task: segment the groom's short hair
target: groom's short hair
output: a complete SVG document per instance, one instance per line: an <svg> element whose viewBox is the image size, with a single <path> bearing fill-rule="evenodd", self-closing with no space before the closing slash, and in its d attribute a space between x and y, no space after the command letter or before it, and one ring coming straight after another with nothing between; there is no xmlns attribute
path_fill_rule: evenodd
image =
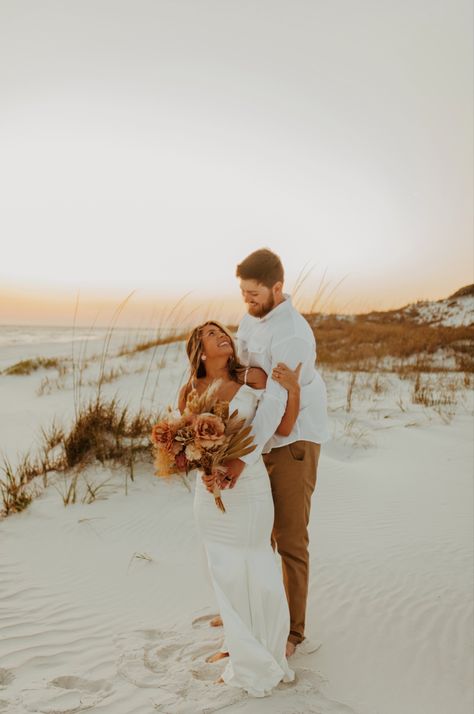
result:
<svg viewBox="0 0 474 714"><path fill-rule="evenodd" d="M254 280L270 288L279 281L284 282L284 270L279 256L268 249L264 248L255 251L245 258L241 263L237 265L236 274L237 277L245 280Z"/></svg>

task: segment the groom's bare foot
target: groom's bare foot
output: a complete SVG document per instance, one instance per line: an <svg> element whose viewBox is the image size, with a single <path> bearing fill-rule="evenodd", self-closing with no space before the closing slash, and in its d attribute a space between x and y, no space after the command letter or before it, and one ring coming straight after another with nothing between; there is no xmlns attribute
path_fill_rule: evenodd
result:
<svg viewBox="0 0 474 714"><path fill-rule="evenodd" d="M286 648L286 656L287 658L294 654L296 647L296 646L293 642L289 641L287 641Z"/></svg>
<svg viewBox="0 0 474 714"><path fill-rule="evenodd" d="M211 663L217 662L218 661L229 656L229 652L222 652L220 651L206 658L206 662Z"/></svg>
<svg viewBox="0 0 474 714"><path fill-rule="evenodd" d="M223 626L223 622L221 617L219 615L211 619L209 624L213 627L216 627Z"/></svg>

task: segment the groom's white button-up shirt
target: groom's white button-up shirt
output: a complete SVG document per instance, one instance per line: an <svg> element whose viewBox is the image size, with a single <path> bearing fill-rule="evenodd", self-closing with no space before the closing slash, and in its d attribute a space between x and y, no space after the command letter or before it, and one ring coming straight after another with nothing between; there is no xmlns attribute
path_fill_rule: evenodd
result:
<svg viewBox="0 0 474 714"><path fill-rule="evenodd" d="M284 301L278 305L262 318L255 318L247 313L240 322L236 337L238 356L242 364L261 367L268 375L266 388L260 400L252 424L252 431L257 448L241 459L248 464L254 463L262 453L267 453L272 449L300 440L322 443L329 439L326 387L321 376L315 367L316 355L316 343L313 332L305 319L293 306L290 295L284 294ZM300 404L300 411L292 431L289 436L274 434L284 414L288 392L271 377L272 369L280 362L284 362L293 371L300 361L302 365L299 381L301 389Z"/></svg>

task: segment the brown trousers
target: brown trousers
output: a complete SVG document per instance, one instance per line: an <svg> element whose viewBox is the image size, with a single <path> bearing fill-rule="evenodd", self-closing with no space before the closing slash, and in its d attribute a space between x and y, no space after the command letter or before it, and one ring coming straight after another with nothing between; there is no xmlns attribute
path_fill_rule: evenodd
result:
<svg viewBox="0 0 474 714"><path fill-rule="evenodd" d="M290 612L290 631L288 639L295 644L302 642L304 638L306 607L308 592L309 566L309 538L307 529L309 521L312 494L316 485L317 470L321 444L300 440L282 447L275 448L263 457L270 479L275 511L274 525L271 539L272 549L277 548L282 560L283 579Z"/></svg>

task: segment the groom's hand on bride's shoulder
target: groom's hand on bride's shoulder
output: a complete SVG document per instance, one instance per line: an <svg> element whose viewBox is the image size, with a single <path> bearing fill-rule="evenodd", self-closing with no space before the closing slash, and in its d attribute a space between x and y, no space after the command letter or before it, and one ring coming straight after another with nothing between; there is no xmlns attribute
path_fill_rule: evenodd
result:
<svg viewBox="0 0 474 714"><path fill-rule="evenodd" d="M226 475L221 481L221 488L233 488L241 474L245 466L245 462L240 459L233 459L225 463L226 469Z"/></svg>

